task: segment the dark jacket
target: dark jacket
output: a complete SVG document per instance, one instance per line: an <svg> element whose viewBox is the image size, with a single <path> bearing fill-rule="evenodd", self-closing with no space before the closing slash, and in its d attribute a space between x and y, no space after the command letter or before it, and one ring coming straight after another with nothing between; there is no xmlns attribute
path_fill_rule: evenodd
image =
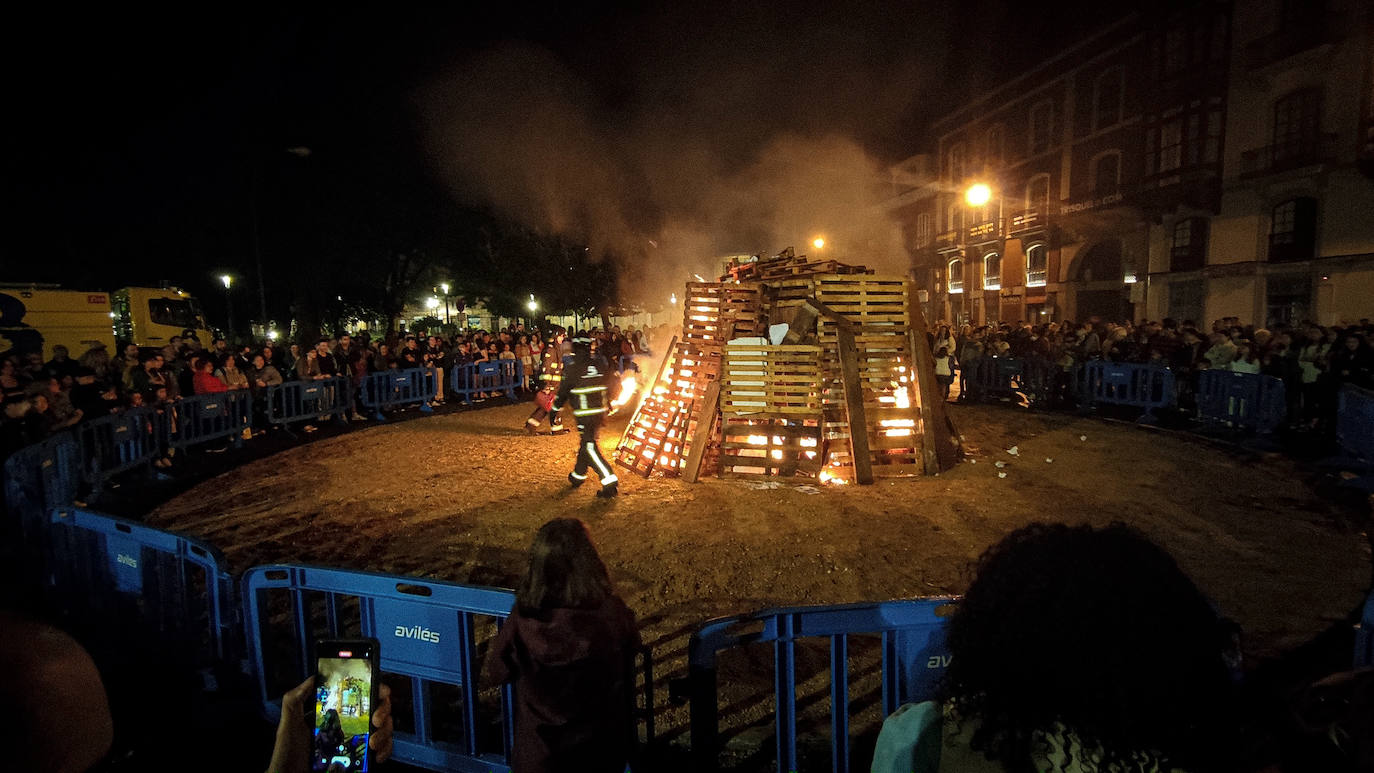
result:
<svg viewBox="0 0 1374 773"><path fill-rule="evenodd" d="M632 749L633 654L642 645L634 616L622 600L612 594L598 609L555 609L526 615L517 607L512 612L491 645L485 666L488 683L513 682L515 690L515 739L512 766L514 773L574 772L579 773L622 773Z"/></svg>
<svg viewBox="0 0 1374 773"><path fill-rule="evenodd" d="M554 403L555 410L571 403L576 417L603 417L610 407L609 384L612 378L610 367L601 355L589 355L577 354L562 378Z"/></svg>

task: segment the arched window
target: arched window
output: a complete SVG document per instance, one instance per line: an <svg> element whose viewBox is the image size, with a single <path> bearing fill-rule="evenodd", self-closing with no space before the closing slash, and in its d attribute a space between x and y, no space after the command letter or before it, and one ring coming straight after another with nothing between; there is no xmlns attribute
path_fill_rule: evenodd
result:
<svg viewBox="0 0 1374 773"><path fill-rule="evenodd" d="M998 253L989 253L983 257L983 289L988 290L998 290L1001 286L1000 280L1001 258Z"/></svg>
<svg viewBox="0 0 1374 773"><path fill-rule="evenodd" d="M1123 119L1124 107L1124 73L1121 67L1112 67L1100 74L1094 82L1094 96L1093 129L1098 130L1120 123Z"/></svg>
<svg viewBox="0 0 1374 773"><path fill-rule="evenodd" d="M1121 155L1119 151L1109 151L1093 160L1093 194L1099 197L1113 194L1119 192L1120 182L1120 165Z"/></svg>
<svg viewBox="0 0 1374 773"><path fill-rule="evenodd" d="M1044 214L1049 213L1049 199L1050 179L1048 174L1041 174L1031 178L1027 185L1026 192L1026 208Z"/></svg>
<svg viewBox="0 0 1374 773"><path fill-rule="evenodd" d="M957 143L950 148L947 158L947 170L949 179L956 183L962 181L966 176L964 147L962 143Z"/></svg>
<svg viewBox="0 0 1374 773"><path fill-rule="evenodd" d="M948 292L951 294L957 294L962 293L964 289L963 274L963 262L961 258L956 258L949 261L948 266Z"/></svg>
<svg viewBox="0 0 1374 773"><path fill-rule="evenodd" d="M1038 287L1045 286L1047 282L1047 252L1044 244L1033 244L1026 250L1027 266L1027 287Z"/></svg>
<svg viewBox="0 0 1374 773"><path fill-rule="evenodd" d="M987 166L991 169L1001 168L1005 160L1003 127L998 123L988 129L985 136L986 155L985 155Z"/></svg>
<svg viewBox="0 0 1374 773"><path fill-rule="evenodd" d="M1317 203L1315 198L1301 197L1282 202L1273 208L1269 240L1269 260L1275 262L1303 260L1310 260L1315 254Z"/></svg>
<svg viewBox="0 0 1374 773"><path fill-rule="evenodd" d="M1054 103L1050 101L1045 101L1034 106L1031 110L1030 114L1029 149L1032 156L1046 151L1053 145L1054 117Z"/></svg>

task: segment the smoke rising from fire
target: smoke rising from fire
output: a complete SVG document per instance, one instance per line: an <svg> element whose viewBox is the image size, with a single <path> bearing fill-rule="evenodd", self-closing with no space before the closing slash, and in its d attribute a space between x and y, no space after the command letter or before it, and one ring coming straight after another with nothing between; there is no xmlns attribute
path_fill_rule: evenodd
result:
<svg viewBox="0 0 1374 773"><path fill-rule="evenodd" d="M915 124L913 104L932 74L918 62L915 26L886 12L857 17L823 9L796 20L774 11L746 9L710 24L685 9L631 17L595 31L595 43L554 46L502 41L456 63L416 93L428 154L437 173L463 203L481 203L537 228L585 241L595 254L609 255L620 263L622 301L665 298L693 273L714 276L721 255L780 251L784 247L901 274L908 260L895 226L877 205L892 194L885 170L890 162L918 148L914 135L906 149L892 152L892 138ZM935 35L940 25L925 18L920 37ZM820 234L828 243L819 254L809 243ZM867 150L886 142L885 158Z"/></svg>

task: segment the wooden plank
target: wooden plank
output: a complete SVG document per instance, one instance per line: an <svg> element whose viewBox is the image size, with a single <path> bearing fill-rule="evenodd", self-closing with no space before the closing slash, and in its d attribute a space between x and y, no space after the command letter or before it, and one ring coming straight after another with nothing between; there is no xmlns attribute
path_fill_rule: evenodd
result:
<svg viewBox="0 0 1374 773"><path fill-rule="evenodd" d="M838 341L839 355L845 398L845 414L850 430L851 456L857 484L872 484L874 479L868 442L867 423L863 398L859 384L857 354L852 333L847 323L839 326Z"/></svg>
<svg viewBox="0 0 1374 773"><path fill-rule="evenodd" d="M688 483L697 483L705 450L710 441L719 407L720 381L713 381L707 387L701 404L702 409L697 419L697 424L682 474Z"/></svg>
<svg viewBox="0 0 1374 773"><path fill-rule="evenodd" d="M950 469L956 464L961 453L956 433L946 413L944 402L935 379L933 356L927 343L927 326L919 304L914 302L910 304L909 336L914 360L914 374L917 387L921 421L923 457L925 472L932 475L942 470ZM913 281L910 285L910 296L916 298L916 290Z"/></svg>

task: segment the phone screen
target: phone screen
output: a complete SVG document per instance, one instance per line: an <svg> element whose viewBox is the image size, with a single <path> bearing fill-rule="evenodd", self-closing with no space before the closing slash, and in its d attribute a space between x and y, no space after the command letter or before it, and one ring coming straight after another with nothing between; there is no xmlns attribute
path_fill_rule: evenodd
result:
<svg viewBox="0 0 1374 773"><path fill-rule="evenodd" d="M348 643L322 642L317 659L317 679L312 764L312 770L330 773L349 773L368 770L368 744L370 735L374 677L372 655L366 643Z"/></svg>

